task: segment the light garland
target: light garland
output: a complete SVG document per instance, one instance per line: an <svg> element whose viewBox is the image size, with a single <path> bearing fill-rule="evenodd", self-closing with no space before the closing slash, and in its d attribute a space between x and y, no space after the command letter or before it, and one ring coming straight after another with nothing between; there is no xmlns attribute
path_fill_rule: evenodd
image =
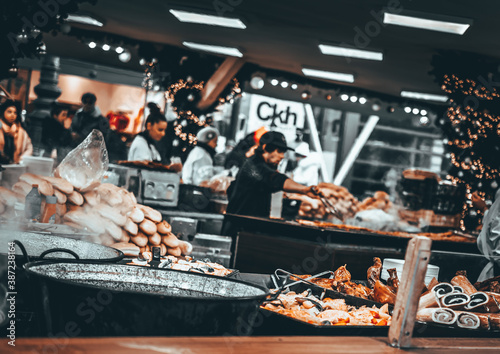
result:
<svg viewBox="0 0 500 354"><path fill-rule="evenodd" d="M480 210L476 210L472 201L472 188L479 189L475 192L484 202L487 198L487 193L480 188L495 190L498 186L496 180L500 178L500 170L491 158L495 152L493 146L498 146L500 139L500 116L492 113L490 107L496 108L493 101L499 99L500 95L495 88L489 89L483 85L471 79L462 79L456 75L445 75L441 88L449 94L456 95L450 99L451 105L445 113L448 123L444 120L440 122L448 131L449 138L444 143L452 150L449 154L452 166L458 170L457 176L448 175L446 178L455 184L466 184L466 201L461 212L460 229L465 230L467 225L466 218L476 219L484 213ZM488 102L488 106L477 109L482 102ZM490 141L492 141L492 150L488 150ZM463 101L463 105L456 104ZM488 181L489 185L483 182Z"/></svg>
<svg viewBox="0 0 500 354"><path fill-rule="evenodd" d="M174 103L176 99L176 95L182 90L191 90L199 92L203 90L205 83L204 81L197 82L190 80L181 80L171 85L165 93L165 98L172 103ZM194 124L200 127L204 127L209 125L207 120L201 120L193 111L189 110L179 109L177 105L172 104L172 108L179 119L183 120L189 124ZM186 142L190 145L197 145L197 139L195 134L184 132L182 124L177 124L174 129L175 133L181 140ZM235 96L241 94L241 89L237 79L233 78L231 83L232 87L230 94L228 96L219 98L218 104L222 104L226 102L232 102Z"/></svg>
<svg viewBox="0 0 500 354"><path fill-rule="evenodd" d="M171 85L168 89L165 94L166 99L170 101L171 103L175 102L175 98L177 93L181 90L186 89L191 89L195 90L199 92L204 88L204 81L198 82L179 80L179 81ZM193 123L201 127L205 126L207 124L202 121L191 111L178 110L177 105L172 105L172 109L176 114L179 119L184 119L188 122ZM196 144L197 140L195 135L191 133L184 133L182 124L177 124L174 130L176 135L183 141L187 142L191 145Z"/></svg>

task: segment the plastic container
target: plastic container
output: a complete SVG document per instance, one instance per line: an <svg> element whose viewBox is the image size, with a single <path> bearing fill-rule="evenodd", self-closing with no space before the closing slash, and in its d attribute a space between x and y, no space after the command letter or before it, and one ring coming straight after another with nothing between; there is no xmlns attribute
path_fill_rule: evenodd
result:
<svg viewBox="0 0 500 354"><path fill-rule="evenodd" d="M45 201L45 205L40 221L42 223L49 223L51 224L58 223L59 219L56 213L56 208L57 198L54 196L47 196Z"/></svg>
<svg viewBox="0 0 500 354"><path fill-rule="evenodd" d="M25 165L17 164L10 164L8 165L3 165L1 166L5 169L2 171L1 183L1 187L2 186L6 188L11 189L13 185L17 182L18 182L19 176L26 172L27 168Z"/></svg>
<svg viewBox="0 0 500 354"><path fill-rule="evenodd" d="M282 200L282 204L281 217L286 220L295 220L297 217L302 201L301 200L289 199L285 198Z"/></svg>
<svg viewBox="0 0 500 354"><path fill-rule="evenodd" d="M388 269L396 268L398 277L401 281L402 277L403 269L405 261L402 259L397 259L387 258L383 260L383 262L381 275L381 279L386 281L389 277ZM440 267L430 264L429 263L426 273L424 281L426 285L434 278L439 279L439 273Z"/></svg>
<svg viewBox="0 0 500 354"><path fill-rule="evenodd" d="M27 172L42 176L51 176L53 171L54 164L54 160L51 158L42 157L28 156L24 156L21 162L26 168L26 172Z"/></svg>
<svg viewBox="0 0 500 354"><path fill-rule="evenodd" d="M38 185L32 185L32 190L26 195L25 202L25 217L29 220L34 220L38 221L41 216L41 210L42 198L38 190Z"/></svg>

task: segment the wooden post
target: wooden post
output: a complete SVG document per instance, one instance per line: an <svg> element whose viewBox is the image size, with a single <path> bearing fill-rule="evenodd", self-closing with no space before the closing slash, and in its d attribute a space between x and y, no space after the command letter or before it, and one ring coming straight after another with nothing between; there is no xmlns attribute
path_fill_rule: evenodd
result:
<svg viewBox="0 0 500 354"><path fill-rule="evenodd" d="M202 111L206 109L212 105L227 85L245 63L245 59L233 57L228 57L215 72L205 85L201 93L201 98L197 106Z"/></svg>
<svg viewBox="0 0 500 354"><path fill-rule="evenodd" d="M415 322L419 299L421 295L421 291L424 284L426 270L429 260L432 241L428 238L423 236L415 236L408 244L405 257L405 262L400 284L398 290L395 307L392 316L392 322L389 331L388 339L391 346L401 348L409 348L411 345L411 340Z"/></svg>

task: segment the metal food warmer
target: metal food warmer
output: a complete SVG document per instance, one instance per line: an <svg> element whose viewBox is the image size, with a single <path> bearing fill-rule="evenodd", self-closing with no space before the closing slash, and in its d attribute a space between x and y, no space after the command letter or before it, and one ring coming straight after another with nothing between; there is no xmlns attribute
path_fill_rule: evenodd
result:
<svg viewBox="0 0 500 354"><path fill-rule="evenodd" d="M135 195L139 203L153 206L164 207L175 207L178 205L180 185L180 175L174 170L168 169L166 166L161 169L154 169L144 166L145 168L123 165L110 164L104 180L105 181L126 189Z"/></svg>

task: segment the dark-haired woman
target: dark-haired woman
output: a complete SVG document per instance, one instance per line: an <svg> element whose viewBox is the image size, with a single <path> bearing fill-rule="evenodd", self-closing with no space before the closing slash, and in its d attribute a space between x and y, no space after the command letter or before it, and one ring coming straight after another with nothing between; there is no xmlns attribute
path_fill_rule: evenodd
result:
<svg viewBox="0 0 500 354"><path fill-rule="evenodd" d="M161 113L159 109L151 109L150 107L151 112L146 120L146 130L138 134L133 141L130 147L128 158L129 161L148 161L161 162L162 158L156 146L156 142L160 141L164 137L167 126L167 122L165 116Z"/></svg>
<svg viewBox="0 0 500 354"><path fill-rule="evenodd" d="M0 163L6 164L19 163L24 156L31 156L33 152L33 148L31 140L26 131L21 125L19 117L17 104L12 100L6 100L0 107Z"/></svg>

